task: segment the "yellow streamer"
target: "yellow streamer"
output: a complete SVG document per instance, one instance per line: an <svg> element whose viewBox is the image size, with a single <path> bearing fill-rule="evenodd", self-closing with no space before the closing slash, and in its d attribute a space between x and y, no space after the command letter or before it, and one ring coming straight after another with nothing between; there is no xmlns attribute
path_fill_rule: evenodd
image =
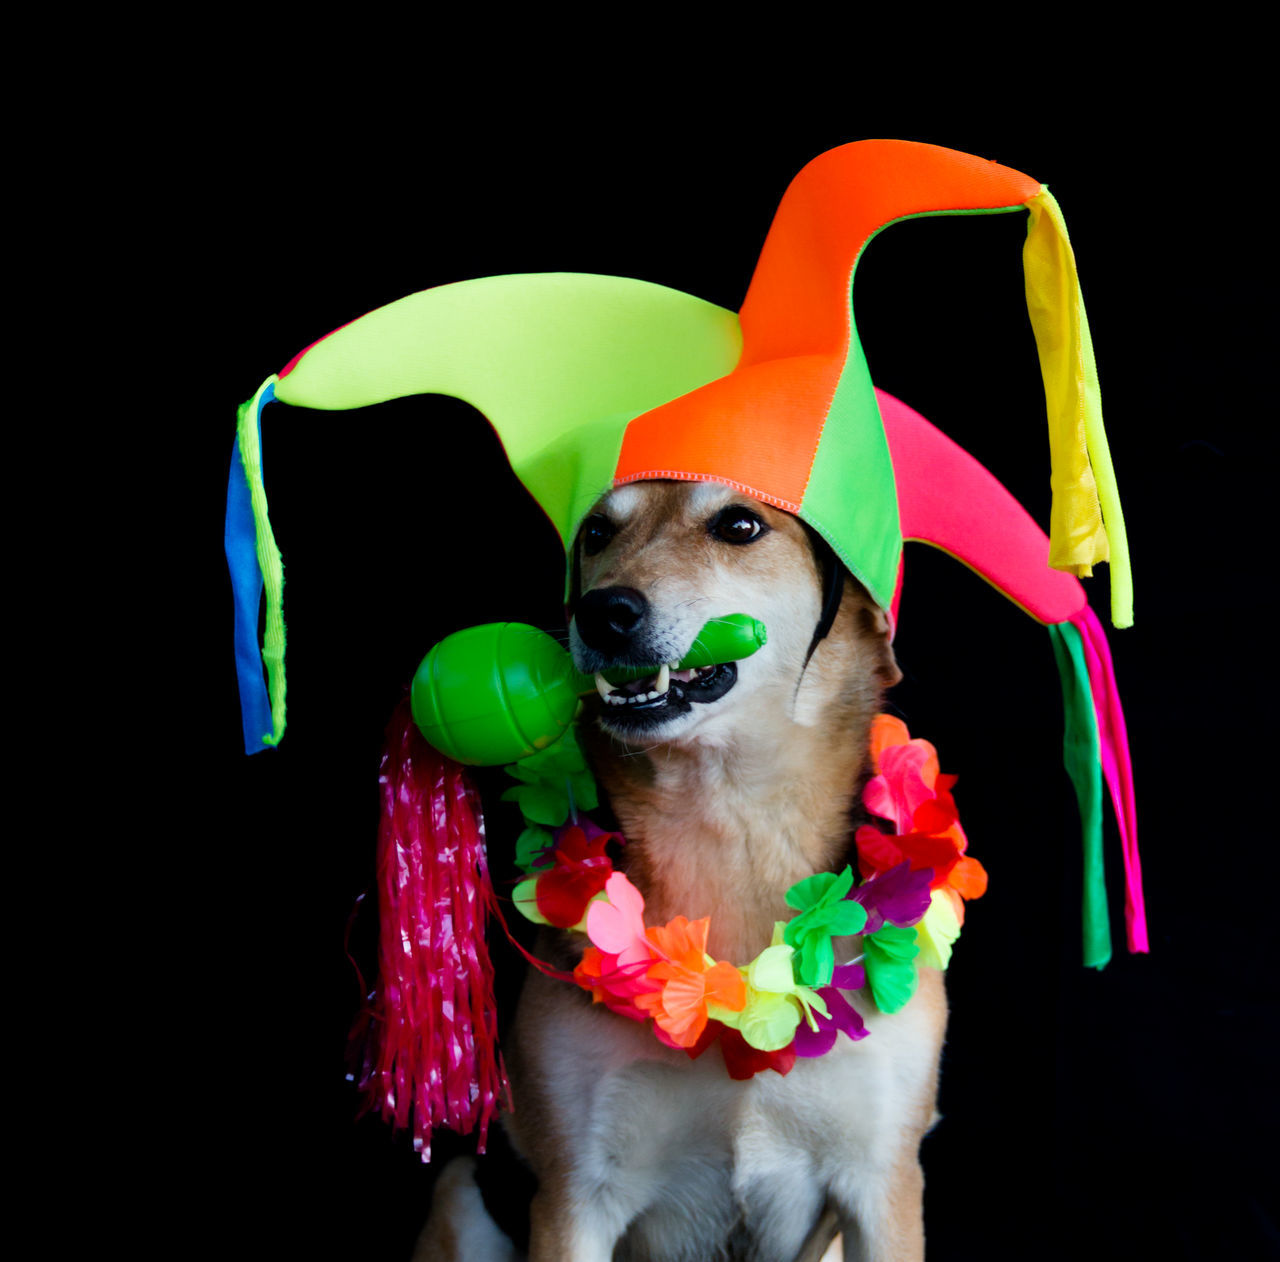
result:
<svg viewBox="0 0 1280 1262"><path fill-rule="evenodd" d="M1125 528L1101 412L1100 395L1092 345L1073 253L1060 209L1046 188L1027 202L1030 218L1023 258L1028 307L1036 339L1045 386L1050 437L1052 502L1050 529L1050 566L1083 577L1091 574L1094 563L1110 560L1112 621L1118 628L1132 625L1132 585Z"/></svg>

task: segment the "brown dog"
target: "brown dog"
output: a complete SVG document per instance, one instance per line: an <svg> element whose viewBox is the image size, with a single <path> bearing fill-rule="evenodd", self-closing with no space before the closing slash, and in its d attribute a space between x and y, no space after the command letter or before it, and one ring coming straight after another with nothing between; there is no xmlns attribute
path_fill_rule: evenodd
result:
<svg viewBox="0 0 1280 1262"><path fill-rule="evenodd" d="M823 571L812 536L797 519L719 483L647 481L612 490L586 520L577 543L580 586L570 633L575 660L589 674L620 663L678 662L708 619L744 611L766 623L769 643L749 660L693 672L664 669L643 684L600 691L582 725L585 748L627 843L622 866L646 899L645 923L710 916L709 954L742 965L769 945L774 924L791 918L783 894L795 881L848 863L869 763L869 728L886 687L898 680L884 615L847 575L831 631L810 650L823 607ZM818 1258L840 1230L847 1256L885 1262L923 1257L921 1139L935 1116L936 1076L947 1011L940 973L922 968L919 989L904 1011L880 1014L863 991L851 995L872 1036L856 1043L842 1037L828 1054L741 1082L729 1079L717 1048L696 1060L661 1045L646 1027L611 1013L574 987L531 972L522 997L509 1056L514 1103L506 1130L539 1179L530 1222L532 1262L689 1261L724 1258L777 1262ZM513 1258L484 1217L465 1167L446 1172L418 1257ZM581 934L545 935L543 954L570 968L586 944ZM838 960L860 953L857 939L837 941Z"/></svg>

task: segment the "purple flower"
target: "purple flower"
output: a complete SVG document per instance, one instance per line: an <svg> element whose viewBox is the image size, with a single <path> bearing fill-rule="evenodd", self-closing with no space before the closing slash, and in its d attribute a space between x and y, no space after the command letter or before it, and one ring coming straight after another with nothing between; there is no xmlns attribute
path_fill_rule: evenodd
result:
<svg viewBox="0 0 1280 1262"><path fill-rule="evenodd" d="M851 892L847 897L862 904L867 912L867 922L863 930L866 935L874 933L887 923L902 927L914 925L924 916L930 905L931 896L930 885L934 874L931 868L912 871L909 861L905 861L873 877Z"/></svg>
<svg viewBox="0 0 1280 1262"><path fill-rule="evenodd" d="M825 1003L830 1014L828 1018L814 1011L818 1026L818 1031L812 1030L806 1021L801 1021L794 1037L794 1047L798 1057L816 1057L824 1054L832 1048L840 1031L844 1032L851 1040L856 1041L866 1036L868 1032L860 1015L833 985L817 991ZM861 973L861 965L842 966L842 968L855 968ZM836 968L837 975L841 974L841 968Z"/></svg>
<svg viewBox="0 0 1280 1262"><path fill-rule="evenodd" d="M864 965L858 962L835 966L831 985L840 990L861 990L866 984L866 975Z"/></svg>

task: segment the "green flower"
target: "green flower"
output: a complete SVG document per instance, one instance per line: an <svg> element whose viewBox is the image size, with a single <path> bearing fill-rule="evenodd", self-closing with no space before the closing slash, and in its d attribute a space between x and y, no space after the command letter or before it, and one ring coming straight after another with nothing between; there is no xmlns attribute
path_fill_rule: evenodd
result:
<svg viewBox="0 0 1280 1262"><path fill-rule="evenodd" d="M834 967L833 937L858 933L866 923L866 910L861 904L846 898L853 885L852 868L847 866L840 874L820 873L796 883L786 893L786 903L800 913L785 926L783 940L797 950L796 973L799 981L810 987L821 987L831 984Z"/></svg>
<svg viewBox="0 0 1280 1262"><path fill-rule="evenodd" d="M914 993L917 982L916 956L920 952L915 927L885 926L864 938L865 965L868 984L876 1004L883 1013L894 1013L904 1007Z"/></svg>
<svg viewBox="0 0 1280 1262"><path fill-rule="evenodd" d="M508 774L522 782L502 794L502 800L516 801L528 825L560 826L568 820L572 810L592 810L599 804L595 782L578 745L575 732L571 727L562 737L547 748L506 767Z"/></svg>
<svg viewBox="0 0 1280 1262"><path fill-rule="evenodd" d="M534 825L526 828L517 839L515 857L517 866L527 873L532 873L549 869L553 864L543 857L548 848L554 844L553 836L547 829Z"/></svg>

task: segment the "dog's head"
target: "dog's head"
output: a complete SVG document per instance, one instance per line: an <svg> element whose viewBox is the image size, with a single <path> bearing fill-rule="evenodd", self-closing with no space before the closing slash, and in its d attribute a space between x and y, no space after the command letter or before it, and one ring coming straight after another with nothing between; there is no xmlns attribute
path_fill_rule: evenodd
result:
<svg viewBox="0 0 1280 1262"><path fill-rule="evenodd" d="M846 576L835 624L810 656L823 605L823 566L816 537L795 517L726 485L712 482L650 481L621 486L603 497L583 523L575 544L571 646L578 667L589 674L617 666L667 665L645 679L617 688L598 677L597 721L608 733L628 743L646 744L725 739L749 710L763 721L815 724L825 707L856 701L860 711L897 679L884 616L858 584ZM706 622L733 613L746 613L766 623L769 642L751 658L690 671L675 670Z"/></svg>

